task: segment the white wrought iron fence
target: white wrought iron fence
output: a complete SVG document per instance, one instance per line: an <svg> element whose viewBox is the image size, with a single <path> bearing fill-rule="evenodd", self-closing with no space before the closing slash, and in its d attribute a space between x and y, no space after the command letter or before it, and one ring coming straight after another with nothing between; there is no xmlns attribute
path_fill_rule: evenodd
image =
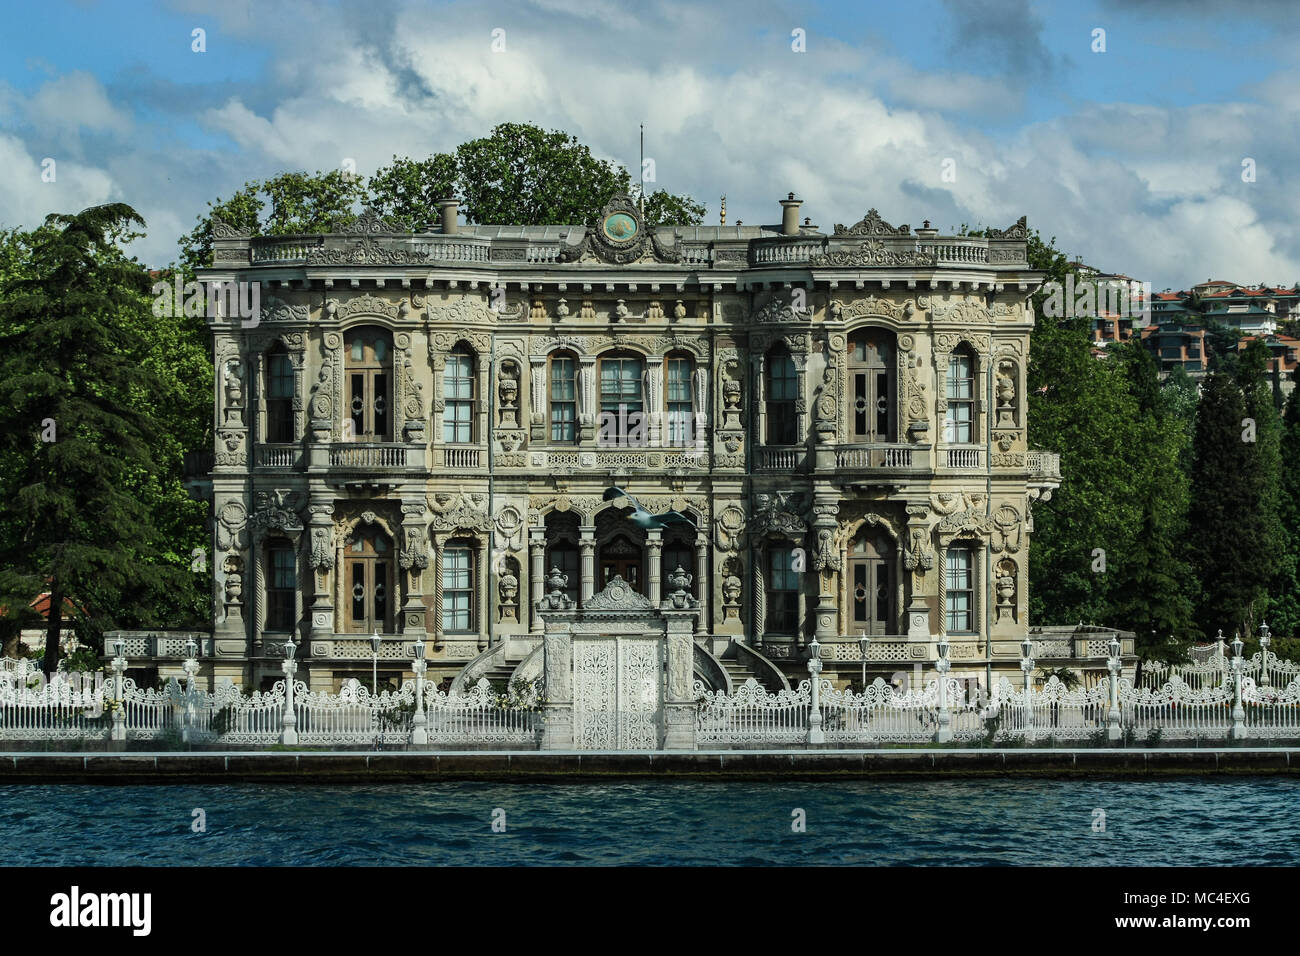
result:
<svg viewBox="0 0 1300 956"><path fill-rule="evenodd" d="M463 693L439 691L433 684L425 684L425 714L429 742L443 744L468 744L479 743L536 745L541 728L540 698L534 684L526 690L524 696L516 698L497 696L486 679L480 679L475 686Z"/></svg>
<svg viewBox="0 0 1300 956"><path fill-rule="evenodd" d="M6 672L0 676L0 739L69 739L102 737L110 714L105 708L104 687L90 681L71 680L65 675L57 673L38 687L28 687L22 672Z"/></svg>
<svg viewBox="0 0 1300 956"><path fill-rule="evenodd" d="M696 723L696 743L739 745L785 744L801 742L806 738L811 702L811 684L805 679L793 690L784 689L774 694L768 692L751 677L731 695L706 690L699 680L693 684L698 705Z"/></svg>
<svg viewBox="0 0 1300 956"><path fill-rule="evenodd" d="M1134 688L1128 681L1121 679L1119 689L1121 720L1127 731L1138 741L1157 735L1162 739L1227 738L1232 730L1234 693L1231 687L1217 686L1194 688L1175 675L1159 689L1146 687Z"/></svg>

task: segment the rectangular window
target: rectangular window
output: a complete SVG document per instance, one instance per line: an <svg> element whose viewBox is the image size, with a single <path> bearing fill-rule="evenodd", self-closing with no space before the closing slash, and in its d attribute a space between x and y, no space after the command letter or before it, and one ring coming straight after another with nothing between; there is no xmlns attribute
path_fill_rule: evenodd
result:
<svg viewBox="0 0 1300 956"><path fill-rule="evenodd" d="M969 547L950 547L947 552L946 565L946 580L947 632L952 633L974 632L974 596L974 555Z"/></svg>
<svg viewBox="0 0 1300 956"><path fill-rule="evenodd" d="M576 441L576 391L575 362L572 358L559 357L551 360L550 394L551 406L550 418L551 426L551 441L559 443L572 443Z"/></svg>
<svg viewBox="0 0 1300 956"><path fill-rule="evenodd" d="M474 594L472 584L472 552L469 548L452 547L445 550L442 557L442 600L443 630L450 632L464 632L473 630L472 607Z"/></svg>
<svg viewBox="0 0 1300 956"><path fill-rule="evenodd" d="M443 443L471 443L472 437L473 364L471 356L459 353L453 353L447 357L443 382L444 390Z"/></svg>
<svg viewBox="0 0 1300 956"><path fill-rule="evenodd" d="M665 361L667 384L667 444L674 446L685 446L692 443L693 406L691 384L692 363L689 359L671 358Z"/></svg>
<svg viewBox="0 0 1300 956"><path fill-rule="evenodd" d="M267 426L266 441L270 443L288 443L294 440L293 428L294 422L293 414L294 376L292 365L287 355L273 353L270 357L267 369Z"/></svg>
<svg viewBox="0 0 1300 956"><path fill-rule="evenodd" d="M950 356L946 387L947 391L948 408L946 414L944 440L951 444L970 444L973 440L974 396L974 376L972 359L966 355L956 353Z"/></svg>
<svg viewBox="0 0 1300 956"><path fill-rule="evenodd" d="M794 363L789 355L775 355L770 358L768 398L766 403L767 431L767 445L794 445L797 441L796 401L798 396L798 380Z"/></svg>
<svg viewBox="0 0 1300 956"><path fill-rule="evenodd" d="M793 570L793 551L789 548L774 548L770 550L766 631L779 634L796 634L798 626L798 597L800 572Z"/></svg>
<svg viewBox="0 0 1300 956"><path fill-rule="evenodd" d="M288 543L273 544L268 550L269 576L267 599L266 629L273 631L289 631L293 629L296 585L296 572L293 549Z"/></svg>
<svg viewBox="0 0 1300 956"><path fill-rule="evenodd" d="M601 360L600 373L600 399L601 419L599 436L602 444L623 445L634 443L634 435L644 435L642 387L642 364L640 358L606 358Z"/></svg>

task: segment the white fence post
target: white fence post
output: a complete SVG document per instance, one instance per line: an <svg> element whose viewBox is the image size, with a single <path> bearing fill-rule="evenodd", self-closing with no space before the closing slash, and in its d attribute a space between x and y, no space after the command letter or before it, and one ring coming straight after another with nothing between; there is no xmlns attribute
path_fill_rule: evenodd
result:
<svg viewBox="0 0 1300 956"><path fill-rule="evenodd" d="M295 646L292 641L287 641L284 646L284 654L285 660L282 668L285 675L285 700L282 718L281 744L289 745L298 743L298 735L296 729L296 715L294 709L294 677L297 665L294 660Z"/></svg>

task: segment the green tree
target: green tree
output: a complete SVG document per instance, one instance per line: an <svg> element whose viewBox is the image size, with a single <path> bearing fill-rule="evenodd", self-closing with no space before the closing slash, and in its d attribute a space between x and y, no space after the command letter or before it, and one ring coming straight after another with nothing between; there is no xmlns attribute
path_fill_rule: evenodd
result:
<svg viewBox="0 0 1300 956"><path fill-rule="evenodd" d="M1187 549L1192 568L1202 586L1196 620L1203 634L1214 634L1220 627L1227 633L1238 631L1249 635L1272 577L1257 547L1258 531L1254 512L1259 502L1255 471L1258 463L1250 442L1243 440L1246 404L1240 388L1228 373L1216 370L1206 378L1197 412Z"/></svg>
<svg viewBox="0 0 1300 956"><path fill-rule="evenodd" d="M701 225L706 210L704 205L696 202L690 196L676 196L663 190L656 190L645 197L644 216L648 225Z"/></svg>
<svg viewBox="0 0 1300 956"><path fill-rule="evenodd" d="M126 204L108 204L70 215L51 214L31 238L29 273L7 283L0 310L0 494L8 510L4 605L15 608L48 589L51 609L60 609L69 597L75 606L110 615L126 607L142 611L186 585L185 575L151 558L167 548L148 502L137 491L158 472L158 405L169 397L156 371L148 367L150 345L140 333L151 300L149 275L137 260L126 258L120 247L144 221ZM51 613L44 656L47 674L57 666L62 628L61 614Z"/></svg>
<svg viewBox="0 0 1300 956"><path fill-rule="evenodd" d="M1030 619L1038 621L1114 624L1116 591L1135 558L1134 542L1141 523L1140 474L1134 467L1141 453L1140 410L1129 388L1124 363L1094 360L1087 317L1046 316L1042 305L1047 295L1040 291L1035 300L1036 323L1031 339L1028 372L1028 435L1031 446L1061 452L1063 482L1049 500L1034 506L1035 534L1030 549ZM1035 231L1027 240L1030 266L1047 273L1047 280L1064 283L1069 266L1067 257L1056 247L1054 238L1045 243Z"/></svg>
<svg viewBox="0 0 1300 956"><path fill-rule="evenodd" d="M1269 368L1271 358L1268 348L1259 338L1254 338L1241 351L1236 364L1236 378L1243 395L1246 419L1253 424L1253 441L1244 441L1250 465L1244 477L1248 484L1251 506L1241 517L1240 533L1251 541L1253 547L1254 567L1262 578L1249 620L1243 623L1243 635L1254 633L1271 600L1270 594L1282 569L1286 536L1280 516L1280 490L1282 478L1281 444L1283 424L1275 404ZM1243 424L1243 436L1250 437L1247 427Z"/></svg>
<svg viewBox="0 0 1300 956"><path fill-rule="evenodd" d="M197 218L197 224L191 232L180 239L180 263L185 281L192 281L198 269L211 265L213 220L218 219L238 229L247 230L251 235L260 232L260 216L266 202L259 196L260 184L252 180L238 190L227 200L219 199L209 202L207 212Z"/></svg>
<svg viewBox="0 0 1300 956"><path fill-rule="evenodd" d="M260 229L267 235L329 232L337 224L347 223L355 219L355 207L369 198L364 183L357 175L340 170L310 174L302 172L287 172L267 181L259 187L267 197L269 212Z"/></svg>
<svg viewBox="0 0 1300 956"><path fill-rule="evenodd" d="M1293 638L1300 638L1300 387L1292 391L1284 410L1280 440L1279 523L1283 538L1278 572L1269 604L1269 621L1279 635L1289 635Z"/></svg>
<svg viewBox="0 0 1300 956"><path fill-rule="evenodd" d="M459 188L459 175L455 155L439 153L420 161L394 156L391 164L378 170L368 181L369 203L380 215L395 224L399 223L415 232L430 231L439 224L438 201L455 197Z"/></svg>

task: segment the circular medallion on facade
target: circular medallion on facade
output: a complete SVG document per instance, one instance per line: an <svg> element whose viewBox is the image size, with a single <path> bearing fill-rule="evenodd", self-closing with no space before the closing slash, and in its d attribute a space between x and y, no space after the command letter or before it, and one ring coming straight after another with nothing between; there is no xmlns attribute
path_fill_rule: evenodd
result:
<svg viewBox="0 0 1300 956"><path fill-rule="evenodd" d="M610 597L616 601L622 601L625 595L625 590L622 586L616 585L610 588Z"/></svg>
<svg viewBox="0 0 1300 956"><path fill-rule="evenodd" d="M617 243L626 243L635 238L638 228L636 220L629 214L622 212L614 212L605 218L603 225L603 231L610 240Z"/></svg>

